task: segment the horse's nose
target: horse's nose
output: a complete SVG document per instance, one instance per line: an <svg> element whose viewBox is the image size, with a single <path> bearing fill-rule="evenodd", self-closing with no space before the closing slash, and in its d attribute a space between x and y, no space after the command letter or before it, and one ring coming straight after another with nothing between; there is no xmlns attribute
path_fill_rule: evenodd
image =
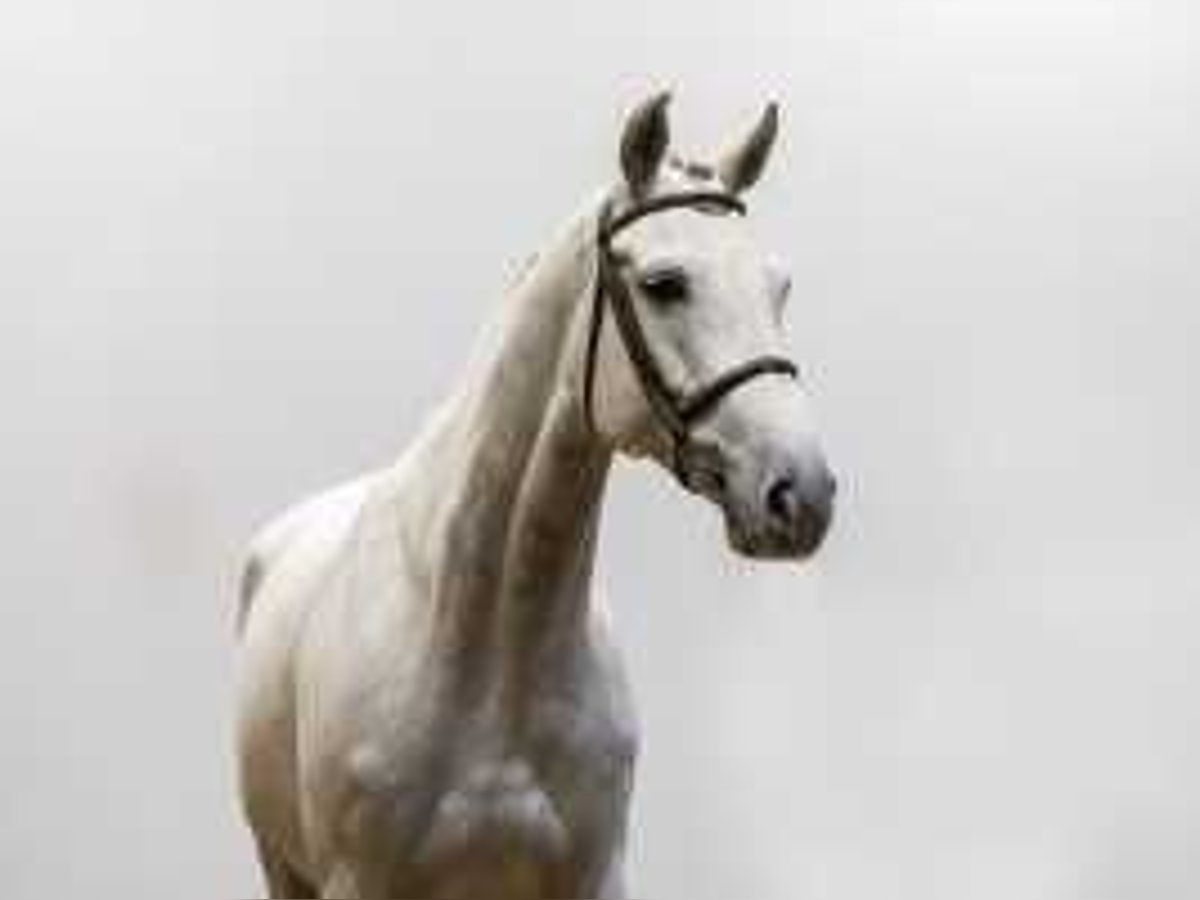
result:
<svg viewBox="0 0 1200 900"><path fill-rule="evenodd" d="M803 552L810 553L819 546L827 531L832 518L834 498L837 490L836 479L823 464L818 472L804 477L794 471L783 472L768 480L764 496L764 506L771 525L778 531L789 536Z"/></svg>

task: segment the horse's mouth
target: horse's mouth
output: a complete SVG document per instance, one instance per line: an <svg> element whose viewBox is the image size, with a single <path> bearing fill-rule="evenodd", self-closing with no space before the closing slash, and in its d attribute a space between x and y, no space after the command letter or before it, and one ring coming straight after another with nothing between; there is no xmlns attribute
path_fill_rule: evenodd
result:
<svg viewBox="0 0 1200 900"><path fill-rule="evenodd" d="M802 561L814 556L824 543L832 523L832 511L823 515L815 513L801 517L788 527L769 522L763 523L748 522L730 511L727 507L723 507L728 542L736 552L748 558L759 560L789 560Z"/></svg>
<svg viewBox="0 0 1200 900"><path fill-rule="evenodd" d="M707 499L723 512L729 545L738 553L752 559L804 560L814 555L824 543L833 519L835 482L822 462L820 474L806 478L788 471L765 478L760 474L749 480L739 476L738 468L716 442L688 442L676 460L675 474L686 489ZM765 481L775 489L762 490L758 485ZM758 467L751 467L750 471L759 472Z"/></svg>

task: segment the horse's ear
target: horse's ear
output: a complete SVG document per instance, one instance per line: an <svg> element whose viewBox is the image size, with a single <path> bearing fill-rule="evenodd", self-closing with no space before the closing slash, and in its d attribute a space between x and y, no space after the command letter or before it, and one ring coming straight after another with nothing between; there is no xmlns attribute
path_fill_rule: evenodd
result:
<svg viewBox="0 0 1200 900"><path fill-rule="evenodd" d="M734 193L740 193L752 187L760 178L775 142L779 127L779 108L777 102L771 102L767 106L756 125L747 137L721 154L717 166L718 174L728 190Z"/></svg>
<svg viewBox="0 0 1200 900"><path fill-rule="evenodd" d="M670 92L663 91L642 102L629 116L624 127L620 147L620 160L624 176L632 194L642 194L650 187L665 156L670 137L667 115L667 107L671 98Z"/></svg>

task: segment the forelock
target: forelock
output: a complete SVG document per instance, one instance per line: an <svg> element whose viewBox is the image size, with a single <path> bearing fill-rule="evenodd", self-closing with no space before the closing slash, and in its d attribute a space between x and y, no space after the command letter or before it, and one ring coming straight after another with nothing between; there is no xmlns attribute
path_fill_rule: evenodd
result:
<svg viewBox="0 0 1200 900"><path fill-rule="evenodd" d="M677 155L671 157L668 162L669 169L686 179L708 185L717 179L717 173L715 167L710 164L698 161L686 159Z"/></svg>

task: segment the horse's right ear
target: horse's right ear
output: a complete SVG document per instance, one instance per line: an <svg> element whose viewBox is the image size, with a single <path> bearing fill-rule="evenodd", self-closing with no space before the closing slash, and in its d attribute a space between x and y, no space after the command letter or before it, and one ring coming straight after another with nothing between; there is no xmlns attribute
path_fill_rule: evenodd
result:
<svg viewBox="0 0 1200 900"><path fill-rule="evenodd" d="M671 98L670 92L663 91L644 101L630 114L625 124L620 146L620 160L625 179L631 192L636 195L643 194L651 185L666 154L670 136L667 115L667 107Z"/></svg>

